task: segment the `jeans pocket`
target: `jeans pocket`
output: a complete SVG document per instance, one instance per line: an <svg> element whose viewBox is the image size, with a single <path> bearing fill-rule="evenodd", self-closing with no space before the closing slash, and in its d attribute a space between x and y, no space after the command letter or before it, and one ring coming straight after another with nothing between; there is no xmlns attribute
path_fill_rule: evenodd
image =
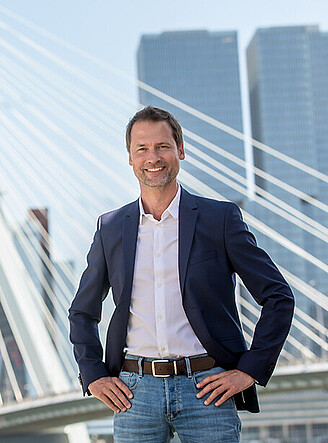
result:
<svg viewBox="0 0 328 443"><path fill-rule="evenodd" d="M126 384L127 387L132 391L136 389L138 385L140 377L139 376L137 373L131 372L121 371L119 377L121 381Z"/></svg>

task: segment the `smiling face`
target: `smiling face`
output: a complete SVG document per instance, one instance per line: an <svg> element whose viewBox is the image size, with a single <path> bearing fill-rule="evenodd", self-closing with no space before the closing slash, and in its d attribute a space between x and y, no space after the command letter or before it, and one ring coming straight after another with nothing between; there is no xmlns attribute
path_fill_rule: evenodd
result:
<svg viewBox="0 0 328 443"><path fill-rule="evenodd" d="M148 188L166 188L171 185L175 184L177 175L179 171L179 162L185 158L183 144L178 148L173 136L171 127L167 122L163 121L156 122L150 121L138 121L133 126L131 132L131 141L129 155L129 163L133 168L135 174L140 184L141 190Z"/></svg>

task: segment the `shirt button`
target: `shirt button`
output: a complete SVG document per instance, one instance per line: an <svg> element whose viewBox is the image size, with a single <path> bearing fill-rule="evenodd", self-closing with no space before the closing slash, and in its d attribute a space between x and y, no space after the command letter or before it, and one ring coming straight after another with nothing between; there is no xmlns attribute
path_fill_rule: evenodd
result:
<svg viewBox="0 0 328 443"><path fill-rule="evenodd" d="M158 284L157 282L157 287L161 287L162 285L162 283L160 281Z"/></svg>
<svg viewBox="0 0 328 443"><path fill-rule="evenodd" d="M161 351L165 351L166 349L166 348L162 346L161 349Z"/></svg>
<svg viewBox="0 0 328 443"><path fill-rule="evenodd" d="M158 315L157 317L160 321L163 317L162 315Z"/></svg>
<svg viewBox="0 0 328 443"><path fill-rule="evenodd" d="M160 257L161 254L158 252L156 253L156 257Z"/></svg>

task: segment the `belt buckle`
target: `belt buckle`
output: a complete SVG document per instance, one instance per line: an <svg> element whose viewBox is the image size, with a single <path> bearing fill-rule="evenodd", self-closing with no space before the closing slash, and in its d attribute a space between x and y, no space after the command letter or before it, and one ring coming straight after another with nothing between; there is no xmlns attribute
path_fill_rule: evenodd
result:
<svg viewBox="0 0 328 443"><path fill-rule="evenodd" d="M161 374L156 374L155 365L155 363L160 363L169 362L169 360L153 360L151 363L152 375L155 377L165 378L170 376L170 374L160 375Z"/></svg>

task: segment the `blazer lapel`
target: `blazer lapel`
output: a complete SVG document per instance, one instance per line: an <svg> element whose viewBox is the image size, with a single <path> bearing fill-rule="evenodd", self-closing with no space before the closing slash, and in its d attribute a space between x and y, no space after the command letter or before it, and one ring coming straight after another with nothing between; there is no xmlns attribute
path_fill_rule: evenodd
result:
<svg viewBox="0 0 328 443"><path fill-rule="evenodd" d="M123 246L124 268L124 275L125 273L123 292L124 299L126 303L130 304L134 269L137 239L139 223L139 205L138 200L132 204L130 209L126 215L123 224Z"/></svg>
<svg viewBox="0 0 328 443"><path fill-rule="evenodd" d="M179 263L179 274L181 293L183 294L184 285L185 281L188 262L189 257L193 239L195 230L196 222L198 215L198 206L193 196L186 191L182 187L181 192L181 196L179 210L179 257L178 255Z"/></svg>

